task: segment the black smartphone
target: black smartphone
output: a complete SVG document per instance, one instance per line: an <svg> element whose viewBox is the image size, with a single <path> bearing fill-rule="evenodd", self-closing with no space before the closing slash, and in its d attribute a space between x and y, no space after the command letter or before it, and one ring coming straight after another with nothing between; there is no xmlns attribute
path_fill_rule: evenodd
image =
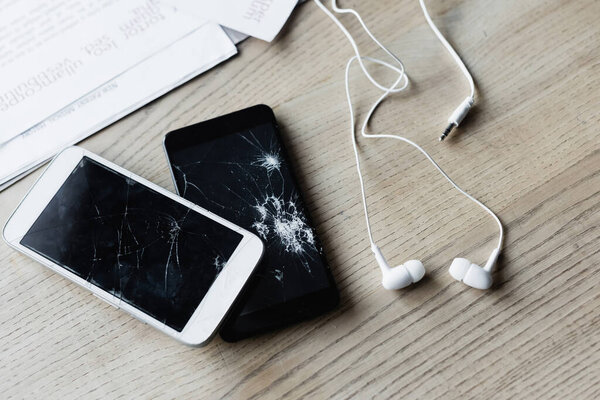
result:
<svg viewBox="0 0 600 400"><path fill-rule="evenodd" d="M322 246L312 225L283 145L273 111L266 105L259 105L170 132L165 136L164 145L178 194L194 203L257 234L265 243L264 256L248 286L221 329L220 334L225 341L235 341L260 333L313 317L333 309L339 303L339 295L325 257Z"/></svg>

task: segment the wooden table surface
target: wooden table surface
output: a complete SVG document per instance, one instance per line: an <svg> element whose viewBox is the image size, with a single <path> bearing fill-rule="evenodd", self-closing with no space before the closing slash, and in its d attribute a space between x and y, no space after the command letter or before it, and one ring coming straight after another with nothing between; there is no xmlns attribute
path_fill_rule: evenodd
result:
<svg viewBox="0 0 600 400"><path fill-rule="evenodd" d="M505 399L600 399L600 131L600 2L593 0L562 1L558 0L429 0L430 13L469 66L478 86L475 110L448 142L436 141L449 114L468 93L465 79L425 23L417 0L382 0L366 2L346 0L341 4L356 6L376 35L402 57L411 80L411 89L386 101L376 116L372 131L403 134L425 147L457 182L497 212L508 232L493 290L479 292L454 281L447 272L453 257L463 256L482 264L496 242L497 229L490 217L459 194L411 147L386 140L360 142L376 240L394 265L414 257L423 260L428 276L414 287L396 292L382 290L380 274L368 246L349 134L349 120L343 85L343 70L352 50L336 27L311 2L301 5L280 37L271 44L249 39L240 46L240 55L85 140L81 145L170 190L174 190L162 147L162 138L168 131L258 103L270 104L276 113L342 296L339 309L321 317L232 345L217 338L204 348L189 348L97 300L94 296L2 244L0 248L0 397L7 399L181 398L284 399L302 398ZM41 171L37 171L0 194L0 222L2 226ZM357 70L353 70L354 99L361 119L378 94ZM365 55L379 55L350 15L341 20L354 32ZM376 72L381 79L394 79L387 72Z"/></svg>

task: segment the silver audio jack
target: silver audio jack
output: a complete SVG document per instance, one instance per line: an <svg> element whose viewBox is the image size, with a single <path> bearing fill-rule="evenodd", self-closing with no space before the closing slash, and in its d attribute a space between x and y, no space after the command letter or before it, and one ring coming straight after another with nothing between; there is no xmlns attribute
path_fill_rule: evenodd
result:
<svg viewBox="0 0 600 400"><path fill-rule="evenodd" d="M442 134L439 138L440 142L445 140L452 132L455 128L459 126L470 110L474 102L474 98L470 96L466 98L452 114L448 120L448 125Z"/></svg>

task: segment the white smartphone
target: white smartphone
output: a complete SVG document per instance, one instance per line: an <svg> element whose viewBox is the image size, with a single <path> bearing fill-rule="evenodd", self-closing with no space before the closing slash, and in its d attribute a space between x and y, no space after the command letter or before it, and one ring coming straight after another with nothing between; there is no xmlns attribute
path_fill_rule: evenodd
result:
<svg viewBox="0 0 600 400"><path fill-rule="evenodd" d="M263 253L263 244L257 236L198 206L82 148L70 147L56 156L12 214L3 230L3 237L9 245L90 291L101 299L178 340L189 345L204 345L211 339L245 285Z"/></svg>

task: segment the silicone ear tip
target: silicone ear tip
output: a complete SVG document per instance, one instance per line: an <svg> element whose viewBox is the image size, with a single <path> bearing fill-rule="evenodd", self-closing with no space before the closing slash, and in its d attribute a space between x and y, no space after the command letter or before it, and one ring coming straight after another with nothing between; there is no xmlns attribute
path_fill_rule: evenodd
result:
<svg viewBox="0 0 600 400"><path fill-rule="evenodd" d="M382 284L386 290L396 290L401 289L408 286L412 283L412 278L408 271L409 270L402 265L397 267L390 269L383 274Z"/></svg>
<svg viewBox="0 0 600 400"><path fill-rule="evenodd" d="M408 271L411 277L413 283L415 283L421 280L425 274L425 269L421 261L417 260L408 260L404 265Z"/></svg>
<svg viewBox="0 0 600 400"><path fill-rule="evenodd" d="M473 265L468 271L463 280L464 283L474 288L484 290L489 289L491 286L493 281L492 278L491 273L476 265Z"/></svg>
<svg viewBox="0 0 600 400"><path fill-rule="evenodd" d="M461 282L466 275L471 265L470 261L464 258L455 258L452 263L449 269L449 273L454 279Z"/></svg>

